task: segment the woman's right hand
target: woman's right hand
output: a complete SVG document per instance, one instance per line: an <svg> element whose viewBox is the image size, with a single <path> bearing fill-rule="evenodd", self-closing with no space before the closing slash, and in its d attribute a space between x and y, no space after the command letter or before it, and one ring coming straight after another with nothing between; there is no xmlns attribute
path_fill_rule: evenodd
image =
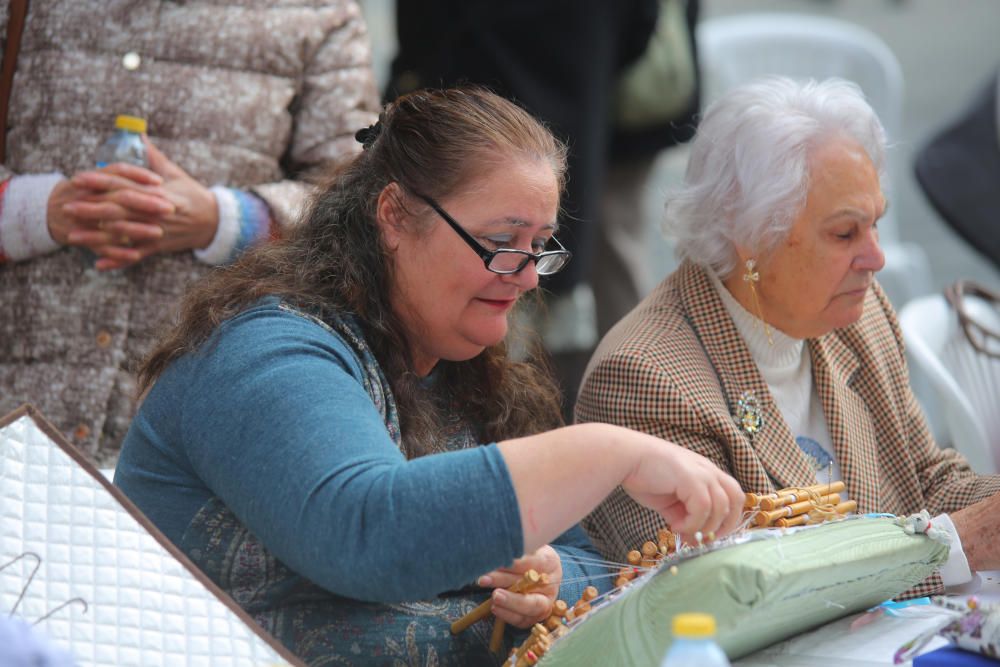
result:
<svg viewBox="0 0 1000 667"><path fill-rule="evenodd" d="M510 474L521 515L525 551L530 552L547 543L584 517L620 484L638 503L657 511L688 542L699 532L721 535L731 531L739 524L745 497L736 481L703 456L651 435L608 424L586 423L498 443Z"/></svg>
<svg viewBox="0 0 1000 667"><path fill-rule="evenodd" d="M680 533L685 541L691 542L696 532L724 535L736 528L741 518L745 495L736 480L703 456L665 440L649 436L650 442L642 450L632 470L622 483L622 487L636 502L657 512L664 518L674 532Z"/></svg>

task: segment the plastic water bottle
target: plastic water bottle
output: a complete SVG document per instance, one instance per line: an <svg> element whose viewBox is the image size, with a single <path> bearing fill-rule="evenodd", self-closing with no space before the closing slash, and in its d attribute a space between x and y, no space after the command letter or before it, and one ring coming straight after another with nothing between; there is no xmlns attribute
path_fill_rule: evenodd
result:
<svg viewBox="0 0 1000 667"><path fill-rule="evenodd" d="M146 132L147 126L145 119L126 115L118 115L115 121L115 131L98 149L96 157L96 163L99 168L118 162L128 163L139 166L148 167L146 148L141 135Z"/></svg>
<svg viewBox="0 0 1000 667"><path fill-rule="evenodd" d="M146 132L147 124L145 119L127 115L118 115L115 120L115 130L98 149L95 158L96 167L102 168L115 163L126 163L148 168L147 151L141 135ZM83 251L92 263L97 261L98 257L91 249L84 247ZM106 278L102 273L91 271L92 279L103 282Z"/></svg>
<svg viewBox="0 0 1000 667"><path fill-rule="evenodd" d="M677 614L673 619L673 631L674 641L659 667L730 667L730 663L726 655L714 640L716 629L715 619L711 614L697 613Z"/></svg>

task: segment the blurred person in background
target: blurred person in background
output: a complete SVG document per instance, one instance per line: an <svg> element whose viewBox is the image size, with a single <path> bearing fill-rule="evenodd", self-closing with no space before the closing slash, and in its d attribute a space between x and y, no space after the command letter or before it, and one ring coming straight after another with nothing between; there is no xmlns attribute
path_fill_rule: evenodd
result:
<svg viewBox="0 0 1000 667"><path fill-rule="evenodd" d="M293 224L309 192L309 173L324 163L356 151L352 130L373 120L378 102L370 61L370 47L362 14L354 0L334 0L308 3L254 0L237 5L169 1L13 0L0 9L0 33L5 39L4 155L0 167L0 313L0 414L30 401L98 466L112 465L134 411L134 362L148 353L163 316L175 304L189 282ZM119 113L148 120L148 168L119 164L95 169L95 154Z"/></svg>
<svg viewBox="0 0 1000 667"><path fill-rule="evenodd" d="M922 190L943 220L996 268L1000 269L1000 94L1000 75L994 75L955 120L937 132L916 156L915 173Z"/></svg>

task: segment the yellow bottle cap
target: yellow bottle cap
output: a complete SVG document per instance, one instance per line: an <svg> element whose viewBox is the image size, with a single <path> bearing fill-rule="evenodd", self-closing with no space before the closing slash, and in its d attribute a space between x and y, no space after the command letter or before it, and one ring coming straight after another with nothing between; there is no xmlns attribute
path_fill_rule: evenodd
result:
<svg viewBox="0 0 1000 667"><path fill-rule="evenodd" d="M145 119L127 115L117 115L115 122L115 127L118 129L122 129L137 133L145 133L147 129L147 123Z"/></svg>
<svg viewBox="0 0 1000 667"><path fill-rule="evenodd" d="M716 625L715 618L711 614L699 613L682 613L674 616L672 625L674 637L681 638L699 639L708 638L714 636L716 632Z"/></svg>

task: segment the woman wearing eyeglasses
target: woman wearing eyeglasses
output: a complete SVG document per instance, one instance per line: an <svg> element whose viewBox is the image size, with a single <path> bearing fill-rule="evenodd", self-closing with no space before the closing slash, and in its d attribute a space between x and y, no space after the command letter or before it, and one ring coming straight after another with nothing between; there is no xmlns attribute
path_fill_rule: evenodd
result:
<svg viewBox="0 0 1000 667"><path fill-rule="evenodd" d="M490 595L488 589L509 587L529 567L550 575L551 586L529 594L493 592L495 615L521 629L546 616L556 595L573 603L587 584L608 587L605 569L585 563L595 554L575 523L618 485L684 533L734 528L743 500L737 484L703 457L647 435L600 423L562 428L556 387L538 365L508 358L508 318L517 301L570 259L553 237L565 164L565 149L526 112L487 91L467 89L409 94L387 106L378 124L359 133L365 151L335 174L292 235L209 277L190 293L181 318L141 368L140 385L146 397L124 443L115 481L155 523L262 625L310 664L489 664L502 658L487 651L490 624L481 622L453 638L448 625Z"/></svg>

